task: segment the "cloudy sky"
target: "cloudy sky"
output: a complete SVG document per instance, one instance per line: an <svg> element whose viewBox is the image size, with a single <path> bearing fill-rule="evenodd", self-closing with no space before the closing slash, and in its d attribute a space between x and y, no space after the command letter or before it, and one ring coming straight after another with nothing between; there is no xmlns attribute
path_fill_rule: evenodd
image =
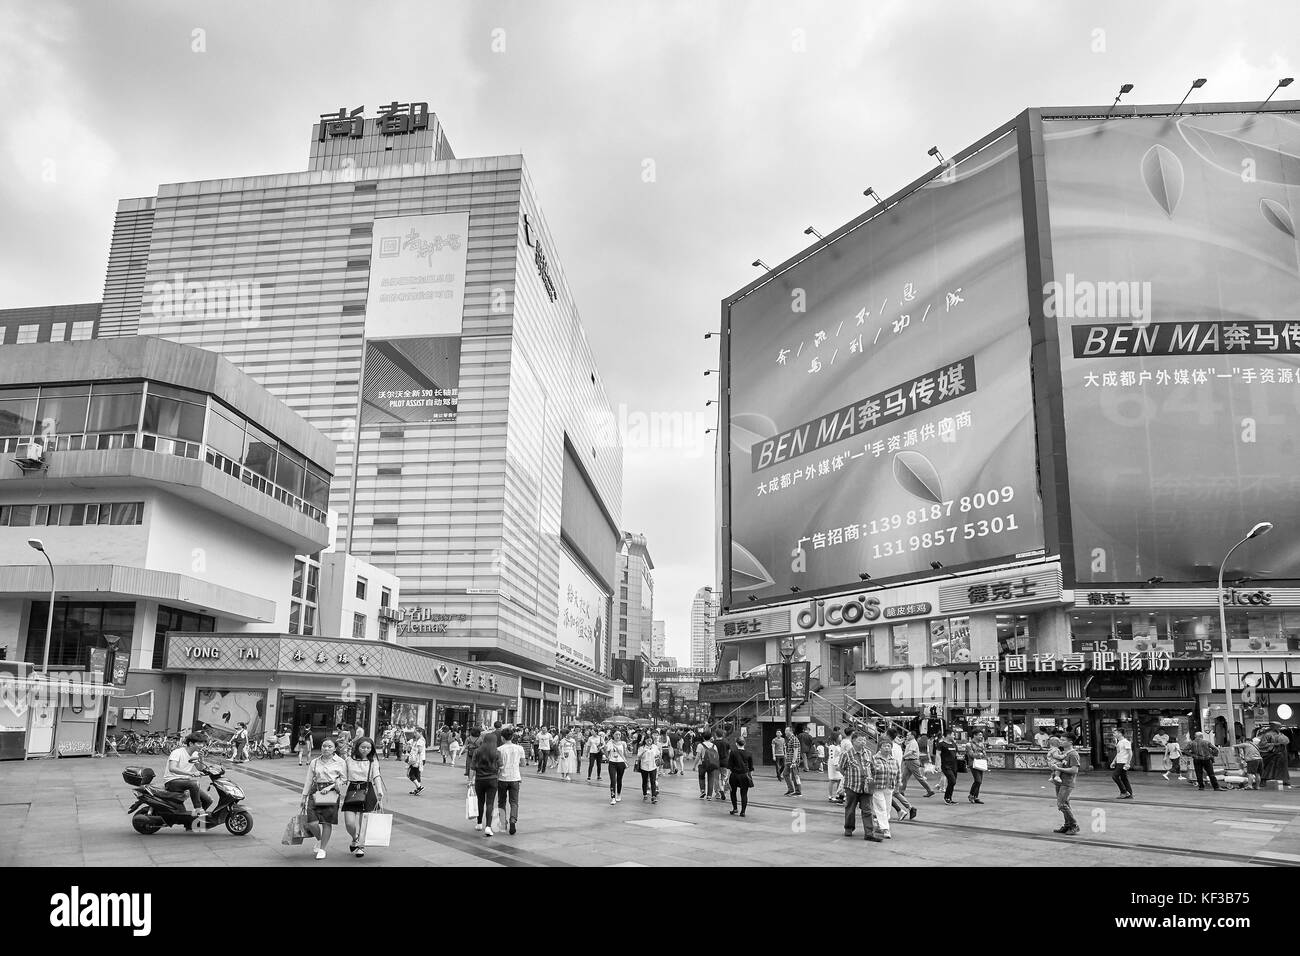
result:
<svg viewBox="0 0 1300 956"><path fill-rule="evenodd" d="M656 616L667 619L670 653L687 654L690 600L697 587L714 582L711 413L716 347L702 335L719 324L719 300L752 279L755 256L775 265L804 247L807 224L828 231L863 211L868 184L886 196L928 170L931 144L950 155L1027 107L1108 104L1121 82L1136 84L1126 103L1177 103L1195 76L1209 78L1195 101L1256 101L1297 69L1300 5L1293 2L923 2L746 2L742 0L543 0L391 3L293 2L8 2L0 11L0 308L99 300L113 215L119 197L154 194L157 184L305 169L311 122L337 106L425 99L440 117L458 157L523 152L530 167L607 385L629 426L654 411L681 425L627 448L623 525L647 534L656 567Z"/></svg>

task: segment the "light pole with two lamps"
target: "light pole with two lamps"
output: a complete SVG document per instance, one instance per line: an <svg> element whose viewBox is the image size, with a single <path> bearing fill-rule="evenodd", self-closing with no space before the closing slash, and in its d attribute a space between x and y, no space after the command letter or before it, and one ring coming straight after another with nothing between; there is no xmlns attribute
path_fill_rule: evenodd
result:
<svg viewBox="0 0 1300 956"><path fill-rule="evenodd" d="M1224 692L1227 708L1225 720L1227 728L1227 739L1230 753L1235 747L1236 742L1231 685L1228 672L1228 645L1224 591L1224 573L1227 562L1233 552L1243 544L1272 530L1273 526L1271 522L1258 522L1246 536L1235 544L1226 554L1221 564L1218 576L1218 601L1220 621L1220 631L1224 687Z"/></svg>

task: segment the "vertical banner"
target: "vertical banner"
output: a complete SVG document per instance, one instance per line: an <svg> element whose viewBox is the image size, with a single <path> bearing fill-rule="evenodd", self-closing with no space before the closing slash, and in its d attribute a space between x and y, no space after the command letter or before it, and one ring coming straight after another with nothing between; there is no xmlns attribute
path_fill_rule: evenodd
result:
<svg viewBox="0 0 1300 956"><path fill-rule="evenodd" d="M374 223L365 326L365 367L362 388L361 417L362 424L455 421L458 408L462 320L468 235L468 212L376 219Z"/></svg>

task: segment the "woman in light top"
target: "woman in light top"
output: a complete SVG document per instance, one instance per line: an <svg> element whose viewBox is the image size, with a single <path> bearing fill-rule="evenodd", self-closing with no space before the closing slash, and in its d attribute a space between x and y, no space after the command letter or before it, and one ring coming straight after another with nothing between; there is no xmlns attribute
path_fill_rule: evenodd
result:
<svg viewBox="0 0 1300 956"><path fill-rule="evenodd" d="M332 826L338 824L338 806L345 788L343 783L346 773L346 762L337 754L334 740L328 737L322 742L320 755L310 762L302 794L302 810L307 814L308 826L317 836L315 855L317 860L324 859L332 831ZM326 795L318 799L317 794ZM332 794L333 800L327 799Z"/></svg>
<svg viewBox="0 0 1300 956"><path fill-rule="evenodd" d="M660 753L658 742L653 735L646 734L636 755L636 767L642 778L643 802L648 799L653 803L657 803L658 794L657 777L658 764Z"/></svg>
<svg viewBox="0 0 1300 956"><path fill-rule="evenodd" d="M363 813L381 810L384 794L383 783L373 741L367 737L361 737L354 742L350 753L345 759L345 774L346 790L342 803L345 826L351 838L350 851L358 858L365 856L364 846Z"/></svg>
<svg viewBox="0 0 1300 956"><path fill-rule="evenodd" d="M608 766L610 785L610 806L620 802L623 777L627 763L627 748L621 731L614 731L611 738L605 745L605 755Z"/></svg>
<svg viewBox="0 0 1300 956"><path fill-rule="evenodd" d="M571 730L560 742L559 751L560 755L559 762L559 769L562 780L571 782L573 774L577 772L578 767L577 754L577 743Z"/></svg>
<svg viewBox="0 0 1300 956"><path fill-rule="evenodd" d="M840 735L836 734L830 743L827 753L827 761L826 765L828 785L828 802L837 802L837 796L841 782L842 776L838 768L841 756L843 752Z"/></svg>

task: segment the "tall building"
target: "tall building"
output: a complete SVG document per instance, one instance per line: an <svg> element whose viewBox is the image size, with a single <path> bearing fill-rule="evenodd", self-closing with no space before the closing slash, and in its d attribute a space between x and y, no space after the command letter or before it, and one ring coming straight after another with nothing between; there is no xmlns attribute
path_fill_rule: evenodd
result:
<svg viewBox="0 0 1300 956"><path fill-rule="evenodd" d="M651 573L654 567L644 535L625 532L617 558L619 577L619 591L614 616L616 630L615 659L635 659L639 654L652 658L654 585Z"/></svg>
<svg viewBox="0 0 1300 956"><path fill-rule="evenodd" d="M661 620L654 620L652 623L652 630L651 653L652 659L657 661L663 658L666 653L666 642L665 621Z"/></svg>
<svg viewBox="0 0 1300 956"><path fill-rule="evenodd" d="M716 663L716 641L715 637L716 623L719 612L719 597L712 587L706 586L698 590L692 602L691 615L691 636L690 653L691 667L713 669Z"/></svg>
<svg viewBox="0 0 1300 956"><path fill-rule="evenodd" d="M519 675L522 721L558 723L588 699L608 696L609 624L620 540L622 456L611 408L526 165L520 155L457 159L426 103L392 104L370 118L361 109L325 114L312 126L309 171L159 186L155 194L119 202L98 329L101 336L155 335L219 352L338 443L338 464L328 506L336 514L341 549L401 577L400 641Z"/></svg>

